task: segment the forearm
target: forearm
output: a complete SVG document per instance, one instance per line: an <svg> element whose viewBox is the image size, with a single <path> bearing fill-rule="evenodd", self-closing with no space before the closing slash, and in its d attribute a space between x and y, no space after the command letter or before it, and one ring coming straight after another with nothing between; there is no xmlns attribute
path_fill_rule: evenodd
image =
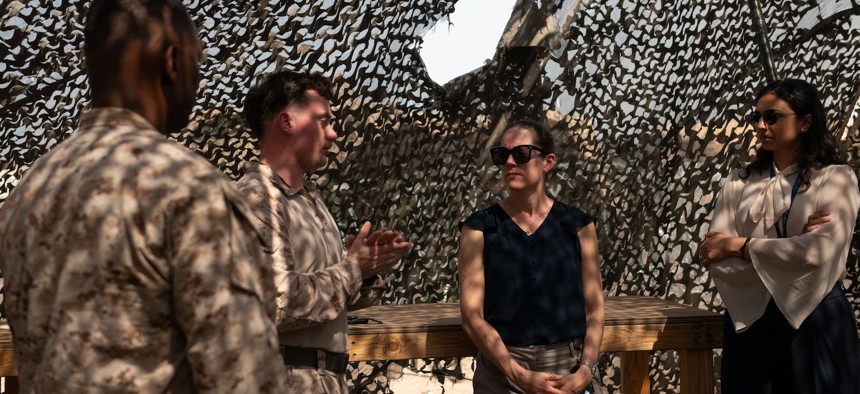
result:
<svg viewBox="0 0 860 394"><path fill-rule="evenodd" d="M596 363L598 358L604 330L605 317L604 308L604 300L601 292L598 299L592 300L586 307L586 335L584 339L581 360L585 361L592 364Z"/></svg>
<svg viewBox="0 0 860 394"><path fill-rule="evenodd" d="M517 381L517 375L525 369L518 364L508 351L499 334L491 325L482 318L476 317L467 319L464 319L463 324L464 331L470 339L476 346L481 354L491 362L504 373L507 378L515 382Z"/></svg>
<svg viewBox="0 0 860 394"><path fill-rule="evenodd" d="M361 309L378 304L385 289L385 281L378 275L376 275L363 281L360 288L351 298L347 307L349 311Z"/></svg>
<svg viewBox="0 0 860 394"><path fill-rule="evenodd" d="M295 330L321 324L335 319L347 306L347 302L352 294L356 292L361 284L361 274L353 260L343 259L339 263L325 269L309 273L302 273L280 269L276 269L277 305L276 323L279 332Z"/></svg>

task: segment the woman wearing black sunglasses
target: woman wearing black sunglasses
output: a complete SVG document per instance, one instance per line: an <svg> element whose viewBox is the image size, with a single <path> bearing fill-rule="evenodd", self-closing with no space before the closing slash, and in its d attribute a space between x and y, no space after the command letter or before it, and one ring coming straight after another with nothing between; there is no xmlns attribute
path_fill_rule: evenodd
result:
<svg viewBox="0 0 860 394"><path fill-rule="evenodd" d="M508 125L499 146L490 150L491 161L499 167L509 194L499 203L471 215L461 226L459 265L461 311L464 330L480 350L473 383L475 393L582 393L591 387L603 331L604 313L602 287L594 218L576 208L551 199L545 193L545 174L555 166L554 142L545 125L529 121L517 121Z"/></svg>
<svg viewBox="0 0 860 394"><path fill-rule="evenodd" d="M841 285L860 200L855 172L838 158L835 139L827 129L824 109L815 88L802 80L788 79L767 84L756 96L756 110L750 118L760 144L756 157L748 166L731 174L722 189L706 239L699 248L701 263L708 268L726 307L722 367L722 393L860 393L860 349L854 315Z"/></svg>

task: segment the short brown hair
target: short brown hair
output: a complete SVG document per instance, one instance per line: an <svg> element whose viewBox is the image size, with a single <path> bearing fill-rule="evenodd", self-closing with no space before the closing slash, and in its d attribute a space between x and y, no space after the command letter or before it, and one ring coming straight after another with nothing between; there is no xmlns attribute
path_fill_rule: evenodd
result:
<svg viewBox="0 0 860 394"><path fill-rule="evenodd" d="M331 100L332 96L332 86L330 81L318 73L303 73L291 71L283 71L261 77L258 84L251 88L245 99L243 112L247 123L253 135L259 139L263 134L266 122L279 112L291 104L304 102L308 98L307 91L313 90L326 99Z"/></svg>

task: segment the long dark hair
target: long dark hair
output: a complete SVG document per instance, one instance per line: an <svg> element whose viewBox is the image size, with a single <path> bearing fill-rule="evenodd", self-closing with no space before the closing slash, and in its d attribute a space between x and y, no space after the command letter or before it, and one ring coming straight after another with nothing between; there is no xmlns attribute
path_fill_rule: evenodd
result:
<svg viewBox="0 0 860 394"><path fill-rule="evenodd" d="M827 127L825 111L818 92L814 86L805 81L797 79L784 79L772 82L763 87L756 95L756 102L766 94L773 94L782 100L788 103L798 117L812 115L812 120L809 130L800 134L800 156L797 163L803 191L810 186L810 171L829 165L846 163L839 156L836 140ZM759 147L753 161L739 174L741 178L747 179L752 171L762 172L770 169L773 161L773 152Z"/></svg>

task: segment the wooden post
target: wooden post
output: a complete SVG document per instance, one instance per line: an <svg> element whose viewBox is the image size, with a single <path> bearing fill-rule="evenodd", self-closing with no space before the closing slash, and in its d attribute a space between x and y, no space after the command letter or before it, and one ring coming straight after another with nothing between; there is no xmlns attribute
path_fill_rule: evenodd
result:
<svg viewBox="0 0 860 394"><path fill-rule="evenodd" d="M704 350L683 350L679 351L680 373L680 386L681 394L714 394L713 351L709 349Z"/></svg>
<svg viewBox="0 0 860 394"><path fill-rule="evenodd" d="M650 379L649 374L650 370L649 363L649 352L645 351L632 351L630 352L621 352L621 362L622 376L621 389L624 394L650 394Z"/></svg>

